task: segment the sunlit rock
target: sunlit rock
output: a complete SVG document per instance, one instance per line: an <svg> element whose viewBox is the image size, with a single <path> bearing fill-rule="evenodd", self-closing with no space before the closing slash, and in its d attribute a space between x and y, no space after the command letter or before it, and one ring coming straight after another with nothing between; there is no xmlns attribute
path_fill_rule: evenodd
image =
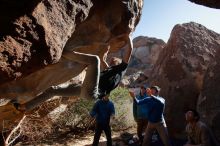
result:
<svg viewBox="0 0 220 146"><path fill-rule="evenodd" d="M199 24L191 22L192 23L180 24L176 25L173 29L170 37L168 41L167 45L160 54L159 58L151 74L150 81L151 79L151 84L156 84L162 87L161 95L166 98L166 112L165 116L170 134L176 137L182 137L184 134L185 122L185 118L184 113L186 109L191 108L196 108L198 97L204 85L203 80L204 76L209 65L213 63L213 59L216 55L216 51L220 49L220 43L218 40L220 39L220 35L210 30Z"/></svg>

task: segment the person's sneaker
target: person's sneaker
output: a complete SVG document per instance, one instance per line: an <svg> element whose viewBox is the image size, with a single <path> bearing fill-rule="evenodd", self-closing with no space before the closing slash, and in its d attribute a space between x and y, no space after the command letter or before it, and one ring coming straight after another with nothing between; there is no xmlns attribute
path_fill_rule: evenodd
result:
<svg viewBox="0 0 220 146"><path fill-rule="evenodd" d="M155 132L152 136L152 141L153 143L157 141L158 141L158 137L156 133Z"/></svg>
<svg viewBox="0 0 220 146"><path fill-rule="evenodd" d="M132 138L135 143L136 143L140 140L139 139L137 135L134 135L133 138Z"/></svg>
<svg viewBox="0 0 220 146"><path fill-rule="evenodd" d="M129 145L134 144L134 142L131 138L131 141L130 139L128 143Z"/></svg>
<svg viewBox="0 0 220 146"><path fill-rule="evenodd" d="M116 142L112 145L115 146L119 146L121 145L117 142Z"/></svg>

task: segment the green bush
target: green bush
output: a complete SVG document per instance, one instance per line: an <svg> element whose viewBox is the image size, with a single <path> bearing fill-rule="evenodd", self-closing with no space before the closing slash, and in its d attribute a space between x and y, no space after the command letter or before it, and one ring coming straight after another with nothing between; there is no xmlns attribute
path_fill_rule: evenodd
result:
<svg viewBox="0 0 220 146"><path fill-rule="evenodd" d="M92 124L91 125L92 120L89 115L89 113L94 103L94 101L92 101L84 99L79 99L74 103L68 106L68 107L65 111L65 112L60 115L59 119L56 124L57 124L63 127L64 126L71 127L71 129L78 128L84 129L85 130L89 128Z"/></svg>
<svg viewBox="0 0 220 146"><path fill-rule="evenodd" d="M127 89L125 88L119 87L117 88L111 92L110 98L113 102L115 106L116 113L115 118L116 119L112 121L112 126L113 130L117 130L115 131L126 129L134 125L134 123L132 111L132 100Z"/></svg>
<svg viewBox="0 0 220 146"><path fill-rule="evenodd" d="M63 131L71 131L77 133L81 132L86 131L95 127L95 120L91 118L89 114L95 102L94 100L78 99L76 102L68 104L67 108L61 114L53 115L57 117L50 117L48 114L44 117L37 116L33 114L28 117L23 124L21 128L22 130L22 135L27 143L36 143L41 141L45 138L54 133L59 134L56 132ZM111 120L112 129L115 131L125 130L134 125L132 110L132 101L126 88L119 87L112 91L109 98L114 103L116 112L115 119ZM40 109L44 109L48 106L41 106Z"/></svg>
<svg viewBox="0 0 220 146"><path fill-rule="evenodd" d="M86 130L90 128L90 127L94 127L95 123L91 118L89 114L95 102L95 101L88 100L84 99L80 99L74 103L73 104L68 106L67 110L62 114L58 121L59 125L65 126L69 126L73 128L78 128ZM132 126L133 122L132 111L132 106L131 99L129 96L128 90L125 88L119 87L114 90L111 93L109 99L114 103L116 112L115 119L111 121L112 126L113 130L116 130L125 129Z"/></svg>

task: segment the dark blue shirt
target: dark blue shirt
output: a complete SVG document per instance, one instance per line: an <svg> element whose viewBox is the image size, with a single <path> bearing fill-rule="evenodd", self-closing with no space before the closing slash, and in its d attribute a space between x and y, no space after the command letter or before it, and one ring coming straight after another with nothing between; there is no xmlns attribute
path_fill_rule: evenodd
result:
<svg viewBox="0 0 220 146"><path fill-rule="evenodd" d="M138 105L145 104L146 104L147 109L147 113L148 121L154 123L160 122L164 121L163 112L164 114L165 103L165 99L161 97L157 96L153 96L155 97L147 97L141 100L138 100L136 97L135 99Z"/></svg>
<svg viewBox="0 0 220 146"><path fill-rule="evenodd" d="M147 104L145 104L137 105L137 102L134 101L133 104L133 115L135 119L147 119L147 113L148 115L147 111L148 112ZM147 97L146 92L143 96L140 94L137 96L135 97L139 100L141 100Z"/></svg>
<svg viewBox="0 0 220 146"><path fill-rule="evenodd" d="M94 105L90 113L91 116L96 118L96 120L97 124L105 126L109 125L110 119L111 116L115 114L115 111L114 104L110 101L109 100L107 101L100 99L99 99Z"/></svg>

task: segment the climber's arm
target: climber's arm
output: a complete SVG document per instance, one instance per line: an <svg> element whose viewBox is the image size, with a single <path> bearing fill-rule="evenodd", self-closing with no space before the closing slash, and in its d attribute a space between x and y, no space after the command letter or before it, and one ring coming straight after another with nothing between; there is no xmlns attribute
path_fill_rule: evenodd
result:
<svg viewBox="0 0 220 146"><path fill-rule="evenodd" d="M125 50L124 55L122 61L128 64L129 61L131 57L132 49L133 51L133 46L132 41L130 37L126 38L129 39L127 41L127 45L128 45Z"/></svg>

